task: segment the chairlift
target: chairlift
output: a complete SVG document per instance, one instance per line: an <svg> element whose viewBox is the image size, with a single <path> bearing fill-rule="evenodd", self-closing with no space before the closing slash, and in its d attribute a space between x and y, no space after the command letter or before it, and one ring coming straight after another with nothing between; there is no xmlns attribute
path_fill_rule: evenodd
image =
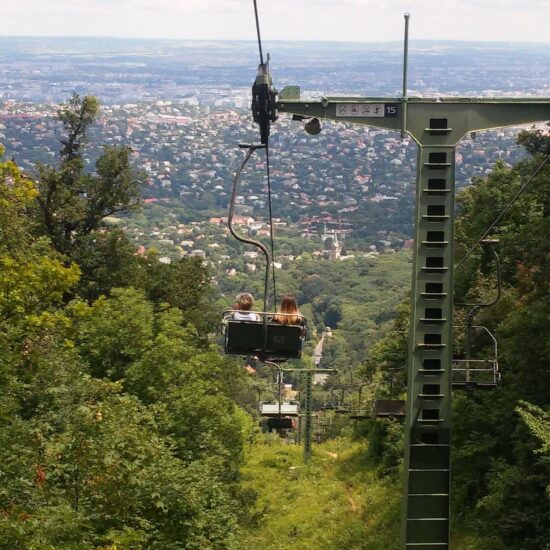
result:
<svg viewBox="0 0 550 550"><path fill-rule="evenodd" d="M297 401L290 401L288 402L281 402L279 405L279 402L260 402L259 407L261 415L265 417L285 416L289 416L295 417L299 416L300 407L300 403Z"/></svg>
<svg viewBox="0 0 550 550"><path fill-rule="evenodd" d="M478 389L483 389L490 390L495 388L501 380L501 374L499 370L498 353L498 344L496 339L492 332L485 326L469 325L469 339L474 334L479 338L485 335L491 343L492 349L492 353L490 357L480 358L453 358L452 363L452 374L453 372L452 385L453 389L471 391ZM472 342L468 342L468 347L471 343Z"/></svg>
<svg viewBox="0 0 550 550"><path fill-rule="evenodd" d="M405 417L406 413L406 401L393 399L375 399L373 407L374 416L378 418L398 418Z"/></svg>
<svg viewBox="0 0 550 550"><path fill-rule="evenodd" d="M489 246L494 258L496 267L496 279L497 294L493 299L485 303L457 304L471 308L468 313L465 327L452 327L456 330L461 329L466 331L464 358L452 358L452 389L471 391L478 389L490 390L495 388L501 380L501 374L499 370L498 355L498 343L493 333L485 326L474 325L475 316L482 309L492 307L500 300L502 287L501 283L500 262L495 246L499 241L495 239L484 239L480 243ZM485 335L493 351L489 357L478 358L472 357L472 345L474 336L479 339Z"/></svg>
<svg viewBox="0 0 550 550"><path fill-rule="evenodd" d="M372 405L372 413L374 418L404 418L406 415L406 401L401 399L386 398L382 399L376 397L377 386L375 387ZM392 395L394 391L394 382L398 381L404 390L406 387L402 382L397 379L396 374L401 371L405 370L405 367L394 367L386 369L390 374L389 389L390 395Z"/></svg>
<svg viewBox="0 0 550 550"><path fill-rule="evenodd" d="M296 401L290 401L288 402L260 402L259 408L261 416L265 419L264 424L268 431L277 430L280 434L284 435L283 430L287 430L296 428L297 422L299 415L300 403Z"/></svg>
<svg viewBox="0 0 550 550"><path fill-rule="evenodd" d="M300 358L303 344L307 333L305 317L298 315L301 324L295 325L288 325L271 321L275 315L282 316L286 314L259 312L254 312L260 320L239 320L232 318L236 310L226 310L223 315L222 326L222 332L224 336L224 349L226 354L242 356L252 355L256 356L262 361L272 361L276 362Z"/></svg>
<svg viewBox="0 0 550 550"><path fill-rule="evenodd" d="M243 356L250 355L255 355L262 361L269 361L276 362L291 359L299 359L301 355L302 345L307 333L305 317L298 315L298 324L285 324L272 321L277 316L287 316L292 314L265 312L254 312L258 320L248 320L234 319L236 310L226 310L222 318L222 329L224 336L224 349L226 354ZM248 151L235 175L228 217L228 227L232 236L238 241L258 248L263 254L266 265L264 283L264 309L268 309L269 297L269 287L270 269L273 273L273 296L275 302L275 280L273 258L273 221L271 215L271 195L269 191L269 201L271 236L271 253L263 243L239 234L233 226L233 220L240 177L247 163L255 151L265 148L267 165L269 164L267 144L268 124L266 129L262 130L262 144L240 145ZM268 176L268 189L270 185Z"/></svg>

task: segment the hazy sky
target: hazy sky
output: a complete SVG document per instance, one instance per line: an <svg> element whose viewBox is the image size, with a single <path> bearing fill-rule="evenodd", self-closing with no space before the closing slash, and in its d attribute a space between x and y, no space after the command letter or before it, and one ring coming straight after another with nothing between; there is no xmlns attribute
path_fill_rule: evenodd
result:
<svg viewBox="0 0 550 550"><path fill-rule="evenodd" d="M400 40L402 36L403 12L411 12L411 39L493 40L550 42L550 0L276 0L258 0L261 17L262 32L265 39L376 41ZM252 39L255 35L252 0L2 0L2 18L0 24L0 35L103 36L198 39Z"/></svg>

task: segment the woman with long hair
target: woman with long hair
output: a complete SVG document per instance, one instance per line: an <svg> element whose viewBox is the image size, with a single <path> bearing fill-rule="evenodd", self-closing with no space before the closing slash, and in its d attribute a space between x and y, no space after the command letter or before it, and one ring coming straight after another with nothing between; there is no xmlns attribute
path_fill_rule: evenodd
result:
<svg viewBox="0 0 550 550"><path fill-rule="evenodd" d="M303 324L303 317L299 313L295 297L291 294L285 294L282 298L282 303L278 310L277 314L274 315L273 321L281 324L292 325L299 325Z"/></svg>

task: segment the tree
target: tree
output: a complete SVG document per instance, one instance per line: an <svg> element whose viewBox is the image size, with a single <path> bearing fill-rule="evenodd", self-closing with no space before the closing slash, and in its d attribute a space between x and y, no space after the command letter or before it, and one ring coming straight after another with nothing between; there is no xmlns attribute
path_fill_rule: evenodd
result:
<svg viewBox="0 0 550 550"><path fill-rule="evenodd" d="M227 361L198 337L193 326L184 326L183 312L148 300L144 290L117 288L89 304L87 295L66 303L66 294L75 291L81 269L56 250L46 234L33 232L35 220L27 216L38 191L12 162L0 162L0 392L0 545L4 548L61 548L78 550L99 548L224 549L233 547L242 501L238 485L239 464L250 425L250 418L233 401L244 375L235 363ZM87 234L88 258L76 239L70 242L70 256L88 259L88 283L94 276L106 288L122 279L109 278L108 267L119 250L128 248L117 231L97 231ZM133 282L147 279L148 260L131 262L127 251L124 268ZM200 304L209 288L207 282L188 292L193 302ZM191 274L176 270L181 288L195 283ZM166 296L176 301L179 287L175 284ZM77 141L73 141L70 150L78 153Z"/></svg>
<svg viewBox="0 0 550 550"><path fill-rule="evenodd" d="M60 164L56 167L41 164L38 168L38 193L35 212L38 233L49 237L56 250L71 259L82 259L95 243L103 244L101 239L94 239L89 237L112 230L104 220L111 215L134 210L140 204L140 191L144 178L130 164L130 147L104 147L102 155L96 160L94 173L86 173L83 151L89 129L96 120L99 113L99 103L93 96L80 97L76 93L59 112L58 116L63 126L64 135L61 141ZM88 266L83 262L83 284L87 285L90 279L94 280L96 265Z"/></svg>
<svg viewBox="0 0 550 550"><path fill-rule="evenodd" d="M550 320L548 316L550 271L548 267L550 227L549 193L550 189L550 168L545 166L495 229L494 235L500 239L499 252L502 266L503 298L497 306L480 314L479 323L490 327L496 334L499 345L500 366L503 378L500 387L489 395L474 394L471 398L454 398L453 467L453 508L457 525L473 537L475 547L538 549L545 546L550 536L550 502L545 495L549 482L548 467L533 452L537 442L521 420L534 422L535 406L545 411L550 405L550 379L546 362L550 351L545 335L550 329ZM477 180L459 196L458 234L461 242L458 248L459 259L471 242L475 242L522 185L540 165L540 154L546 151L548 138L540 133L523 133L518 140L535 156L508 168L499 164L488 178ZM492 262L489 255L477 249L462 267L462 274L458 276L457 301L469 296L487 296L495 291L487 284Z"/></svg>
<svg viewBox="0 0 550 550"><path fill-rule="evenodd" d="M203 261L199 258L182 258L170 264L162 264L152 257L146 268L146 274L145 289L149 298L159 307L176 307L183 313L184 322L193 324L199 331L204 336L214 329L217 319L212 303L211 275L208 268L203 265Z"/></svg>

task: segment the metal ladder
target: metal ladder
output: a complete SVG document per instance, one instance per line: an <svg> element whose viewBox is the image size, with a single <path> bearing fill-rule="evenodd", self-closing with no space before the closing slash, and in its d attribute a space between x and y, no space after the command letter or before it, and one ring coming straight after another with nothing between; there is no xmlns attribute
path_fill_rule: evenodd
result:
<svg viewBox="0 0 550 550"><path fill-rule="evenodd" d="M450 420L451 390L452 294L452 244L454 209L454 146L438 145L419 147L417 188L415 253L412 324L407 412L406 485L405 519L403 528L406 548L428 549L449 547ZM447 128L434 128L433 136L445 136Z"/></svg>

